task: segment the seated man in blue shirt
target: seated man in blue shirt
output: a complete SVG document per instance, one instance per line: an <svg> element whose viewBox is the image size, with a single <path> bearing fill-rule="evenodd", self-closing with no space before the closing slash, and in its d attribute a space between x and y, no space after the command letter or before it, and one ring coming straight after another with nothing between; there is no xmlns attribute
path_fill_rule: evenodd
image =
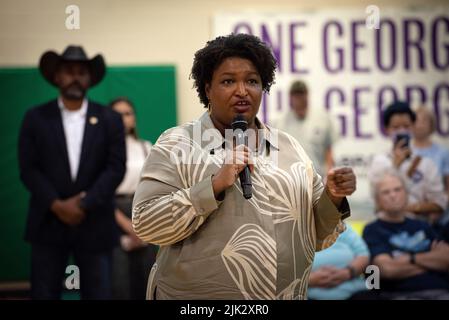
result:
<svg viewBox="0 0 449 320"><path fill-rule="evenodd" d="M386 171L378 177L374 183L375 198L378 207L377 220L366 226L363 235L371 253L372 263L378 266L380 270L380 282L381 298L386 299L449 299L449 284L448 280L449 260L449 246L446 242L437 240L430 226L425 222L411 219L406 217L407 200L408 196L402 178L394 171Z"/></svg>

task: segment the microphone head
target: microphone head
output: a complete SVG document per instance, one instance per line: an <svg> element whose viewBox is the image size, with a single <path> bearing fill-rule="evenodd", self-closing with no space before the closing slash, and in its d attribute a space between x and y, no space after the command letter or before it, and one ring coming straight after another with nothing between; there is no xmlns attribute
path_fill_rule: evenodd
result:
<svg viewBox="0 0 449 320"><path fill-rule="evenodd" d="M243 116L244 115L238 114L237 114L234 119L232 123L232 129L234 130L239 129L243 131L246 131L248 124L248 123Z"/></svg>

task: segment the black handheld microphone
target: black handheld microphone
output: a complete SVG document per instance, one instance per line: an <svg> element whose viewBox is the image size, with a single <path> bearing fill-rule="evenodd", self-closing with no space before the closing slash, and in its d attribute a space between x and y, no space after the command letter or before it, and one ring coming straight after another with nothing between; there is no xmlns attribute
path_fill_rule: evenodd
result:
<svg viewBox="0 0 449 320"><path fill-rule="evenodd" d="M247 138L244 132L247 130L248 123L241 114L237 114L232 123L232 129L234 130L234 134L236 141L237 146L242 144L247 146ZM248 164L239 174L241 186L243 193L244 199L250 199L252 196L252 186L250 170Z"/></svg>

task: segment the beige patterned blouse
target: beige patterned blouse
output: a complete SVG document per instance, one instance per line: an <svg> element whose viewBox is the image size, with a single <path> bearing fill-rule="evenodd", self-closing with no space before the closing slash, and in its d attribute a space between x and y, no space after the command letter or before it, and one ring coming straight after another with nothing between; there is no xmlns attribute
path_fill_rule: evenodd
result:
<svg viewBox="0 0 449 320"><path fill-rule="evenodd" d="M253 155L256 170L252 173L253 195L248 201L243 197L239 181L226 191L223 201L217 201L214 197L211 178L221 167L225 158L224 139L214 126L207 111L199 120L168 130L162 134L152 149L142 170L141 179L134 198L133 209L133 226L141 240L161 246L156 262L152 267L149 279L147 298L152 299L306 299L308 280L315 251L331 245L343 230L341 220L349 216L349 206L345 199L339 212L323 190L323 185L310 160L298 142L286 133L264 126L258 120L260 148Z"/></svg>

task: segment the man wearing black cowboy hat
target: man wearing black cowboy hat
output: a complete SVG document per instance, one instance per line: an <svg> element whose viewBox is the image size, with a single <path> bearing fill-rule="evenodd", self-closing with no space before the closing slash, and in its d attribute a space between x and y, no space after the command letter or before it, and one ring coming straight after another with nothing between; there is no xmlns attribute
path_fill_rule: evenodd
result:
<svg viewBox="0 0 449 320"><path fill-rule="evenodd" d="M40 60L40 71L48 82L59 88L60 96L56 99L31 109L25 115L19 137L19 153L20 177L31 195L25 237L31 244L31 294L34 299L60 299L69 256L73 255L75 265L79 267L81 295L83 299L110 299L110 284L111 252L117 241L117 231L114 220L114 192L124 176L126 156L123 125L120 115L107 108L88 100L86 96L87 90L101 81L105 73L105 64L101 54L89 60L82 47L68 46L61 56L51 51L44 53Z"/></svg>

